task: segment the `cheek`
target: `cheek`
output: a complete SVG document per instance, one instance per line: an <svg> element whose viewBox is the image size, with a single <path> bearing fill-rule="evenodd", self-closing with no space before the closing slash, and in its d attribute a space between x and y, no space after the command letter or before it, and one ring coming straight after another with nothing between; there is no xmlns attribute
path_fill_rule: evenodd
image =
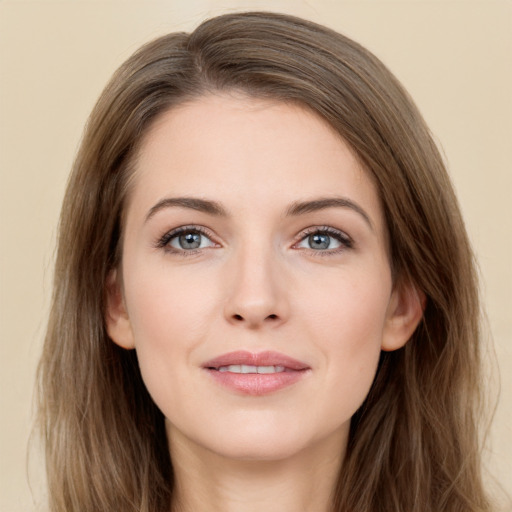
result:
<svg viewBox="0 0 512 512"><path fill-rule="evenodd" d="M324 281L317 281L317 286L313 289L309 287L302 291L302 300L298 301L297 306L303 303L301 316L310 320L311 325L314 330L310 335L315 336L315 331L319 339L323 339L331 351L343 353L348 356L352 354L363 353L373 345L380 347L386 319L388 305L391 292L391 279L386 279L386 268L382 273L375 271L373 276L368 272L341 272L336 275L327 277Z"/></svg>
<svg viewBox="0 0 512 512"><path fill-rule="evenodd" d="M168 343L171 338L196 338L208 323L215 303L215 281L212 275L205 276L193 271L186 272L174 270L164 262L157 265L148 266L139 265L139 270L128 276L124 292L129 299L127 306L130 319L135 336L135 340L143 344L150 344L160 342Z"/></svg>
<svg viewBox="0 0 512 512"><path fill-rule="evenodd" d="M142 375L148 390L158 404L171 399L187 376L185 371L190 365L190 357L194 350L208 339L208 333L218 313L218 300L215 294L215 281L211 275L208 280L196 272L171 272L165 262L160 265L138 265L138 272L130 272L130 267L126 266L125 293L127 300L127 307L136 347L137 355Z"/></svg>
<svg viewBox="0 0 512 512"><path fill-rule="evenodd" d="M357 410L365 398L373 381L380 355L391 285L391 280L383 283L382 278L373 280L369 274L358 279L354 274L351 278L330 280L329 293L309 293L308 309L303 311L303 317L311 319L306 327L310 338L314 339L323 356L323 365L325 369L325 386L329 390L328 399L343 405L339 413L351 415Z"/></svg>

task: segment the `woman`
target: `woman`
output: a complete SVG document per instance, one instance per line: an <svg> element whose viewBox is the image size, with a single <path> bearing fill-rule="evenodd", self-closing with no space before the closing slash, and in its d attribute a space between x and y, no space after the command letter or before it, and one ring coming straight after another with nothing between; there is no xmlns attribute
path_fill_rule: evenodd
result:
<svg viewBox="0 0 512 512"><path fill-rule="evenodd" d="M170 34L143 47L120 68L100 98L92 114L74 168L63 205L53 304L41 366L41 420L46 446L51 508L55 511L300 510L323 511L490 511L481 483L477 424L479 415L479 303L472 254L451 184L425 123L399 83L374 56L354 42L323 27L296 18L268 13L221 15L202 24L191 34Z"/></svg>

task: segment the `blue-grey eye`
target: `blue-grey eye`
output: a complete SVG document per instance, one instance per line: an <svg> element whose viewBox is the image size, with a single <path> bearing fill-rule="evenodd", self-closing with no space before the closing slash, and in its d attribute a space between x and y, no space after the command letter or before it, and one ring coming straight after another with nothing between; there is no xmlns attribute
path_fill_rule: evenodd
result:
<svg viewBox="0 0 512 512"><path fill-rule="evenodd" d="M333 233L322 231L318 231L305 236L295 247L319 251L337 249L343 246L349 246L349 239L346 240L342 233Z"/></svg>
<svg viewBox="0 0 512 512"><path fill-rule="evenodd" d="M308 236L308 243L310 248L320 250L324 250L329 248L331 244L331 239L330 235L317 233L318 234L313 234Z"/></svg>
<svg viewBox="0 0 512 512"><path fill-rule="evenodd" d="M187 231L180 234L175 235L169 240L168 245L175 249L188 251L189 250L200 249L213 246L214 244L207 236L199 232L195 231Z"/></svg>

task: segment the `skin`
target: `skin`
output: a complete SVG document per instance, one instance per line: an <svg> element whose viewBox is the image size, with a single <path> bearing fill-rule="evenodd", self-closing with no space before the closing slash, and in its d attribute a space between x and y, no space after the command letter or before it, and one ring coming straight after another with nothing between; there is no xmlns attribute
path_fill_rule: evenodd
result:
<svg viewBox="0 0 512 512"><path fill-rule="evenodd" d="M146 387L165 416L172 460L176 477L176 510L250 511L255 510L326 511L345 452L350 420L369 392L381 350L396 350L406 343L422 315L421 304L413 287L393 284L388 256L386 227L376 188L349 147L321 118L300 106L254 99L234 94L209 95L176 107L161 116L146 135L139 154L126 212L122 266L109 277L107 327L112 340L126 349L136 349ZM306 363L310 368L296 384L262 396L250 396L218 385L202 367L205 361L234 350L277 351ZM226 212L222 216L179 205L162 204L162 200L178 197L197 198L218 203ZM337 197L351 202L350 206L333 206L289 216L286 212L297 202ZM199 250L184 249L171 231L183 225L204 229ZM321 250L309 236L328 227L336 233L322 234L332 245Z"/></svg>

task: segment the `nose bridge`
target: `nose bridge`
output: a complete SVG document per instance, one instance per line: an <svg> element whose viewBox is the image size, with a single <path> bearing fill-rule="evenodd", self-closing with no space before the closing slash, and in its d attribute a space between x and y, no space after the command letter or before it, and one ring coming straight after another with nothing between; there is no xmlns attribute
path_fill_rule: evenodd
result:
<svg viewBox="0 0 512 512"><path fill-rule="evenodd" d="M284 276L280 268L278 253L269 240L251 240L246 243L242 243L234 253L230 266L230 292L227 300L225 313L227 320L232 323L243 324L254 329L263 324L277 324L283 322L288 314L286 292L282 282Z"/></svg>

